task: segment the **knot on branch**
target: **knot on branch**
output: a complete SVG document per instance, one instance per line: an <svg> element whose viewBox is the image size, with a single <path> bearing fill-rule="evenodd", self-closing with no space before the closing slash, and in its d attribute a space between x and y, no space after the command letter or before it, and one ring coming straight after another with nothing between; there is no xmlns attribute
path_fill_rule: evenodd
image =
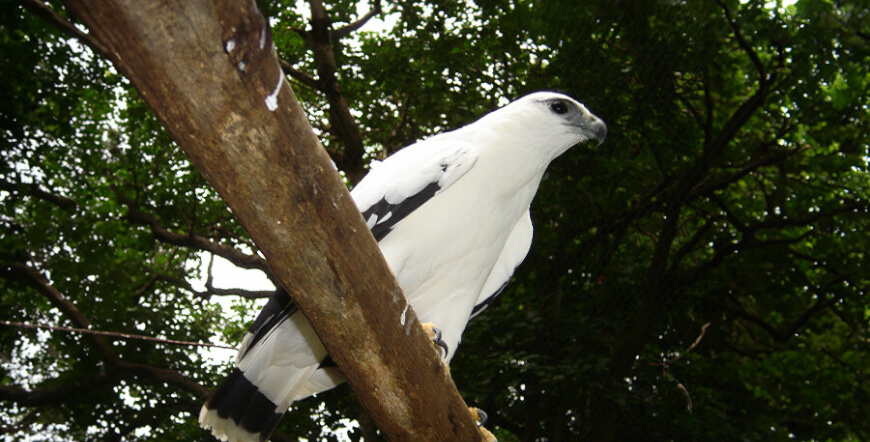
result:
<svg viewBox="0 0 870 442"><path fill-rule="evenodd" d="M218 11L223 15L219 18L222 29L221 41L223 50L228 56L231 64L236 68L240 75L263 59L268 59L274 48L270 27L267 20L257 11L255 6L241 4L236 7L218 8Z"/></svg>

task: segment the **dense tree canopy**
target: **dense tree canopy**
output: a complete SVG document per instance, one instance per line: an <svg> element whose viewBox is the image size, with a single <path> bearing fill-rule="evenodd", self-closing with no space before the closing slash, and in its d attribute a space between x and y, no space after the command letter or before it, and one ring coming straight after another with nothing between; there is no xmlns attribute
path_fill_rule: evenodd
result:
<svg viewBox="0 0 870 442"><path fill-rule="evenodd" d="M345 1L296 3L263 0L257 3L270 20L282 64L330 154L351 185L365 173L365 164L427 135L464 124L512 98L537 89L560 90L581 100L608 123L611 135L601 148L577 147L552 164L532 209L536 230L532 251L498 301L470 324L450 371L466 400L486 410L499 440L864 440L870 438L870 329L868 250L870 246L870 142L870 4L865 1L589 1L414 1L368 4ZM210 440L194 423L203 395L225 375L231 360L201 347L25 328L21 324L52 325L137 334L175 340L237 344L265 291L213 287L208 261L217 255L240 267L269 271L250 239L129 86L59 4L22 0L2 3L0 94L0 321L0 431L11 440ZM347 386L295 404L279 428L279 437L333 440L338 429L352 439L377 437ZM373 30L368 11L384 20L384 31Z"/></svg>

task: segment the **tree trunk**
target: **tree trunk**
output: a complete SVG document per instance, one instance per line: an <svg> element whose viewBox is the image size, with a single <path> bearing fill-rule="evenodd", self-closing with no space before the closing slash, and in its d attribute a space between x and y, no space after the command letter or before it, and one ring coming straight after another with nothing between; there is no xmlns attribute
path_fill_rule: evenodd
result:
<svg viewBox="0 0 870 442"><path fill-rule="evenodd" d="M252 1L208 0L65 0L69 8L90 30L120 71L127 76L196 167L219 192L265 256L272 269L305 313L378 427L390 440L480 440L480 435L450 377L409 306L346 189L316 137L281 70L271 40L269 26Z"/></svg>

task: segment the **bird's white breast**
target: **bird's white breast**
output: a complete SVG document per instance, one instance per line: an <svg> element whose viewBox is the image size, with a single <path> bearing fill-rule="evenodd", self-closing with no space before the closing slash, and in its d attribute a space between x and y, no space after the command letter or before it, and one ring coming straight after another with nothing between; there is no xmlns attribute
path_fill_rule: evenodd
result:
<svg viewBox="0 0 870 442"><path fill-rule="evenodd" d="M513 182L525 182L518 188L501 183L501 173L487 169L488 162L482 157L474 168L453 185L427 202L395 226L394 230L380 242L380 248L421 321L433 323L440 327L452 357L483 286L502 250L513 227L526 212L537 188L540 176Z"/></svg>

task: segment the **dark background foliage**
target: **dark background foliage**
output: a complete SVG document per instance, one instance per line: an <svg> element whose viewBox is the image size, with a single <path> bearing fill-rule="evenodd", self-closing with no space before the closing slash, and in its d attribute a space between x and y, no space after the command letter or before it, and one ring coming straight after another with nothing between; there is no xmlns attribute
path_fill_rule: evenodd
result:
<svg viewBox="0 0 870 442"><path fill-rule="evenodd" d="M364 173L364 165L424 136L465 124L510 99L535 90L558 90L578 98L610 125L605 145L575 147L552 165L531 208L536 229L532 251L498 301L471 323L450 369L466 401L486 409L498 440L867 440L870 436L868 265L870 93L870 4L864 0L775 2L701 1L410 1L376 5L392 28L379 32L351 27L372 6L341 0L326 4L333 39L319 40L308 6L261 0L260 9L271 18L279 56L325 145L352 182ZM206 265L213 254L244 268L264 270L265 264L223 203L184 158L123 78L105 61L37 14L42 2L1 3L2 69L0 73L0 320L143 334L168 339L236 344L266 291L214 287ZM5 326L0 326L0 433L10 440L209 440L194 424L202 395L226 373L230 361L200 348ZM281 424L279 438L336 439L334 431L358 419L348 438L378 437L346 386L294 405ZM318 48L333 51L332 72L319 61ZM339 97L323 92L329 84L340 84ZM48 5L63 17L62 5Z"/></svg>

